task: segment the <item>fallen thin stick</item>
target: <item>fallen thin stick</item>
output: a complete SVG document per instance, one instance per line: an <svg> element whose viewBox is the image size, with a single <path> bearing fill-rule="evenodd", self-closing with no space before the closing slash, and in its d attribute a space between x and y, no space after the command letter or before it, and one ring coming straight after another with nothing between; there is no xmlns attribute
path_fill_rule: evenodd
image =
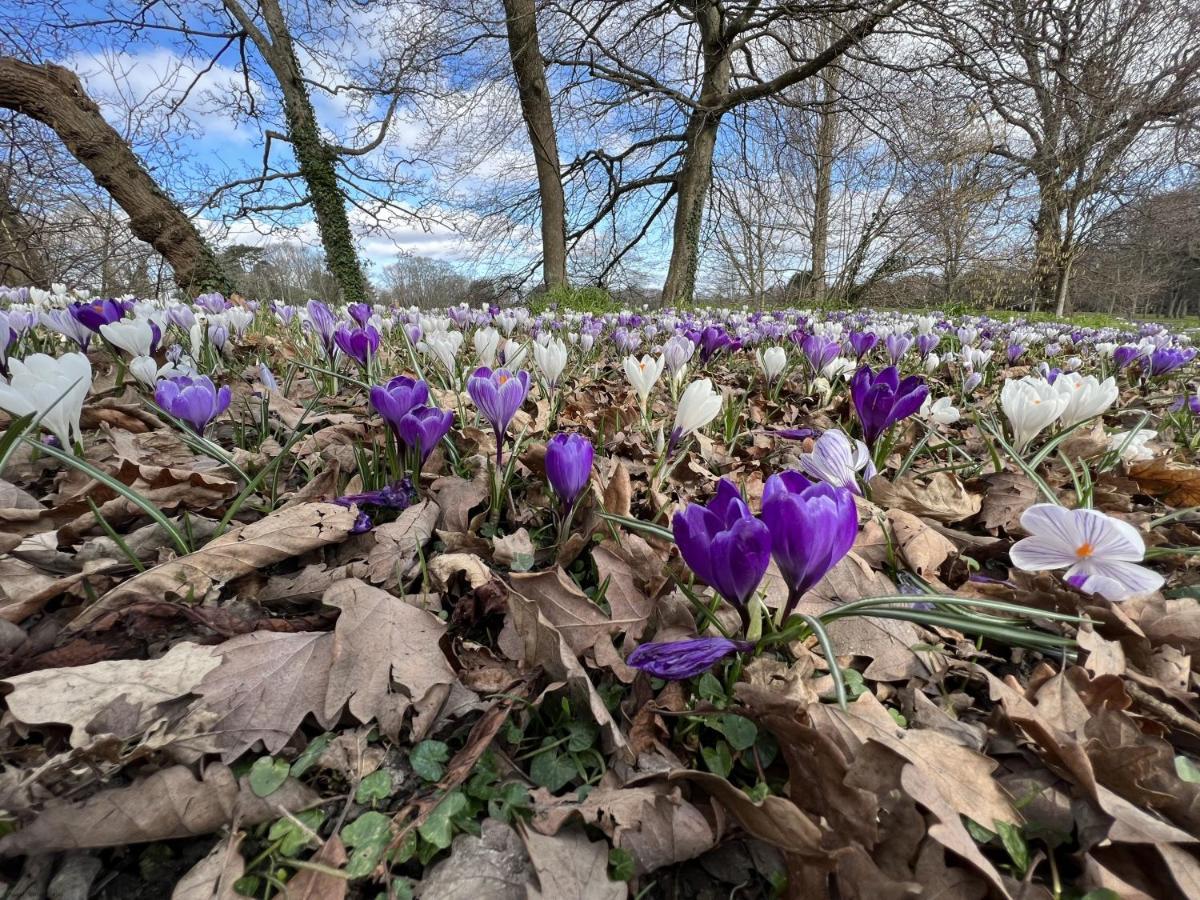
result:
<svg viewBox="0 0 1200 900"><path fill-rule="evenodd" d="M1166 720L1167 724L1180 730L1185 731L1194 736L1200 737L1200 725L1177 711L1174 707L1156 698L1136 684L1126 680L1124 686L1131 698Z"/></svg>

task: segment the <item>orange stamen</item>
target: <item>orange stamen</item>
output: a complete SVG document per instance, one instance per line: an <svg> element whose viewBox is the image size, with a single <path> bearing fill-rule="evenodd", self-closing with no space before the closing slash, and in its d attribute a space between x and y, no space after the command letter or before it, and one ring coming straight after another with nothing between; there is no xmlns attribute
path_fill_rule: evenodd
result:
<svg viewBox="0 0 1200 900"><path fill-rule="evenodd" d="M1094 549L1090 543L1083 543L1076 551L1076 555L1080 558L1087 558L1093 555Z"/></svg>

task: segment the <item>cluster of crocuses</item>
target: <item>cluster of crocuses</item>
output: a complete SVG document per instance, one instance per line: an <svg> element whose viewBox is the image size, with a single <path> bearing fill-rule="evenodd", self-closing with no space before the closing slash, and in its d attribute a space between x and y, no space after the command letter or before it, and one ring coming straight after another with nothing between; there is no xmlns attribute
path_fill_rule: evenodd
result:
<svg viewBox="0 0 1200 900"><path fill-rule="evenodd" d="M1026 376L1019 379L1006 379L1000 393L1000 405L1009 422L1016 451L1023 451L1045 429L1055 423L1064 428L1071 428L1106 412L1118 398L1119 390L1113 376L1101 381L1092 375L1083 376L1076 372L1058 373L1051 379L1034 376Z"/></svg>
<svg viewBox="0 0 1200 900"><path fill-rule="evenodd" d="M453 426L455 412L429 405L429 386L425 381L402 375L391 378L386 384L370 387L369 401L373 409L379 414L390 429L402 454L408 461L407 469L416 477L432 452Z"/></svg>
<svg viewBox="0 0 1200 900"><path fill-rule="evenodd" d="M738 612L742 625L740 637L707 636L681 641L641 644L627 657L628 664L661 678L680 679L697 675L731 654L752 649L761 629L763 611L757 592L773 558L789 593L778 618L784 624L806 592L813 588L851 550L858 532L857 507L851 490L823 482L814 483L798 472L790 471L770 476L765 485L761 517L755 517L733 483L723 478L708 505L693 503L674 515L672 529L676 545L690 569Z"/></svg>

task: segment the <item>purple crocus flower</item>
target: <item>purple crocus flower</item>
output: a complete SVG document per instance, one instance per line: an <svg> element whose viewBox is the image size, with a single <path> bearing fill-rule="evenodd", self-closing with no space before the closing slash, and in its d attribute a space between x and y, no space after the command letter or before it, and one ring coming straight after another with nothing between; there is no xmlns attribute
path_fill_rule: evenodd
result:
<svg viewBox="0 0 1200 900"><path fill-rule="evenodd" d="M865 365L856 372L851 381L851 395L862 426L866 443L873 448L879 437L893 424L917 412L928 395L928 389L922 377L913 375L901 380L897 369L893 366L875 373Z"/></svg>
<svg viewBox="0 0 1200 900"><path fill-rule="evenodd" d="M1113 352L1113 360L1118 370L1122 370L1140 356L1141 350L1136 346L1128 345L1124 345L1116 348Z"/></svg>
<svg viewBox="0 0 1200 900"><path fill-rule="evenodd" d="M901 334L889 334L885 340L885 347L888 354L889 358L893 365L898 365L900 361L912 346L913 340L911 337Z"/></svg>
<svg viewBox="0 0 1200 900"><path fill-rule="evenodd" d="M1196 355L1196 349L1181 349L1169 347L1161 347L1154 350L1149 356L1149 375L1154 376L1159 376L1167 374L1180 368L1190 362Z"/></svg>
<svg viewBox="0 0 1200 900"><path fill-rule="evenodd" d="M798 472L790 471L769 477L764 489L762 519L770 532L773 557L790 592L783 615L785 620L804 594L814 586L851 550L858 532L858 516L853 494L848 489L823 483L814 484Z"/></svg>
<svg viewBox="0 0 1200 900"><path fill-rule="evenodd" d="M307 303L307 309L310 325L319 338L328 358L332 358L336 349L335 334L337 327L337 319L327 305L320 301L313 299Z"/></svg>
<svg viewBox="0 0 1200 900"><path fill-rule="evenodd" d="M805 337L801 344L801 348L813 369L815 373L819 374L821 370L840 354L841 348L838 342L820 335L813 334Z"/></svg>
<svg viewBox="0 0 1200 900"><path fill-rule="evenodd" d="M673 516L672 525L675 541L685 562L700 579L714 588L726 600L737 608L745 626L748 622L747 602L761 581L769 565L771 552L771 535L764 523L754 517L734 484L723 477L718 484L717 493L706 507L694 502Z"/></svg>
<svg viewBox="0 0 1200 900"><path fill-rule="evenodd" d="M75 303L68 307L70 314L79 322L92 331L98 333L101 325L107 324L120 320L125 316L126 311L123 305L114 299L99 300Z"/></svg>
<svg viewBox="0 0 1200 900"><path fill-rule="evenodd" d="M916 339L916 345L920 357L923 361L940 343L940 336L933 333L919 334Z"/></svg>
<svg viewBox="0 0 1200 900"><path fill-rule="evenodd" d="M385 386L372 386L369 392L369 400L371 405L381 416L401 442L405 441L400 433L400 423L403 417L416 407L426 404L429 394L427 382L402 375L391 378Z"/></svg>
<svg viewBox="0 0 1200 900"><path fill-rule="evenodd" d="M1009 343L1006 348L1006 354L1007 360L1010 365L1015 365L1025 352L1025 348L1022 344L1016 343Z"/></svg>
<svg viewBox="0 0 1200 900"><path fill-rule="evenodd" d="M679 641L641 644L626 658L626 665L646 672L652 676L668 680L683 680L703 673L722 659L736 652L747 652L753 648L753 643L748 641L736 641L721 637L701 637Z"/></svg>
<svg viewBox="0 0 1200 900"><path fill-rule="evenodd" d="M705 364L711 360L723 350L728 349L735 349L735 342L725 330L716 326L709 326L700 333L698 343L701 364Z"/></svg>
<svg viewBox="0 0 1200 900"><path fill-rule="evenodd" d="M338 505L348 508L353 505L364 506L368 505L397 510L404 510L416 499L410 480L406 477L401 480L377 490L345 495L335 498L332 502Z"/></svg>
<svg viewBox="0 0 1200 900"><path fill-rule="evenodd" d="M621 326L613 331L612 339L619 353L626 355L631 353L641 345L641 336Z"/></svg>
<svg viewBox="0 0 1200 900"><path fill-rule="evenodd" d="M367 303L353 303L348 305L347 312L354 321L361 327L366 327L372 314L372 309Z"/></svg>
<svg viewBox="0 0 1200 900"><path fill-rule="evenodd" d="M367 368L370 358L377 353L380 343L380 333L372 326L351 329L341 325L334 333L334 340L337 346L345 354L351 358L362 368Z"/></svg>
<svg viewBox="0 0 1200 900"><path fill-rule="evenodd" d="M454 412L424 405L415 407L401 417L396 430L398 438L417 455L422 466L432 451L449 431L454 421Z"/></svg>
<svg viewBox="0 0 1200 900"><path fill-rule="evenodd" d="M588 485L594 456L594 446L584 435L560 433L553 436L546 444L545 466L548 481L566 509L572 507Z"/></svg>
<svg viewBox="0 0 1200 900"><path fill-rule="evenodd" d="M496 441L497 454L496 463L498 468L502 463L504 435L511 421L526 399L530 383L528 372L522 371L514 373L505 369L493 370L487 367L479 367L468 380L467 392L478 409L493 427Z"/></svg>
<svg viewBox="0 0 1200 900"><path fill-rule="evenodd" d="M229 332L227 326L217 323L213 323L208 326L207 335L210 344L219 352L223 352L229 337Z"/></svg>
<svg viewBox="0 0 1200 900"><path fill-rule="evenodd" d="M168 323L173 324L185 332L190 331L191 327L196 324L196 317L194 311L188 306L181 303L177 303L170 306L167 311L167 319Z"/></svg>
<svg viewBox="0 0 1200 900"><path fill-rule="evenodd" d="M206 312L212 314L217 314L223 312L227 306L226 298L219 292L212 292L197 296L195 300L195 305Z"/></svg>
<svg viewBox="0 0 1200 900"><path fill-rule="evenodd" d="M155 401L160 408L189 425L197 434L202 435L209 424L230 406L231 398L231 387L223 386L219 390L207 376L180 376L160 381L155 390Z"/></svg>
<svg viewBox="0 0 1200 900"><path fill-rule="evenodd" d="M878 341L878 337L875 333L869 332L852 332L848 337L849 344L859 361L874 348Z"/></svg>

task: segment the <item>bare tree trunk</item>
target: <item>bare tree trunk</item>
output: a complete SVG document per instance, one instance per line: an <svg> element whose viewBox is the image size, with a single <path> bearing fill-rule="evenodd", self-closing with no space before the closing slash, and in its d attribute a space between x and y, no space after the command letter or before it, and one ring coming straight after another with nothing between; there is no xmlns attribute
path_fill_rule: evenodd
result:
<svg viewBox="0 0 1200 900"><path fill-rule="evenodd" d="M821 303L826 297L826 268L828 251L835 141L837 125L835 103L838 87L839 71L830 65L821 72L822 96L818 113L818 127L816 136L814 186L814 215L811 236L811 259L812 278L810 285L814 300Z"/></svg>
<svg viewBox="0 0 1200 900"><path fill-rule="evenodd" d="M712 166L721 113L712 111L724 98L730 84L731 66L728 51L721 39L721 12L713 3L701 3L696 11L696 19L700 29L704 58L704 72L698 106L691 114L685 133L686 156L675 181L676 197L672 252L663 291L663 304L672 305L690 302L694 294L699 251L699 242L705 204L712 180Z"/></svg>
<svg viewBox="0 0 1200 900"><path fill-rule="evenodd" d="M213 252L185 213L154 181L123 138L106 122L97 105L88 97L77 77L70 70L51 64L37 66L9 58L0 58L0 106L30 117L52 128L74 157L90 171L99 186L103 188L129 217L129 227L135 236L153 246L172 266L176 283L188 292L212 289L227 291L231 288Z"/></svg>
<svg viewBox="0 0 1200 900"><path fill-rule="evenodd" d="M535 0L504 0L509 50L523 117L531 140L537 174L541 219L543 282L547 288L566 284L567 249L566 244L565 201L554 121L545 74L545 63L539 45Z"/></svg>
<svg viewBox="0 0 1200 900"><path fill-rule="evenodd" d="M1055 287L1055 315L1061 317L1066 314L1069 295L1070 280L1074 261L1074 253L1068 255L1061 261L1058 276L1058 280Z"/></svg>
<svg viewBox="0 0 1200 900"><path fill-rule="evenodd" d="M283 95L285 116L288 132L284 139L291 143L301 176L305 183L325 253L327 267L336 279L345 301L364 301L368 295L367 283L359 262L347 213L344 194L338 183L335 153L322 137L295 51L287 21L277 0L260 0L259 6L268 34L264 34L237 0L224 0L224 5L248 34L275 75Z"/></svg>
<svg viewBox="0 0 1200 900"><path fill-rule="evenodd" d="M50 288L49 267L43 249L40 245L32 227L10 198L8 185L0 183L0 284L16 286L27 284L44 289Z"/></svg>
<svg viewBox="0 0 1200 900"><path fill-rule="evenodd" d="M1032 283L1034 310L1045 304L1057 303L1061 269L1061 258L1062 232L1060 217L1060 210L1049 193L1050 188L1042 187L1038 213L1033 225L1034 247L1035 255L1032 274Z"/></svg>

